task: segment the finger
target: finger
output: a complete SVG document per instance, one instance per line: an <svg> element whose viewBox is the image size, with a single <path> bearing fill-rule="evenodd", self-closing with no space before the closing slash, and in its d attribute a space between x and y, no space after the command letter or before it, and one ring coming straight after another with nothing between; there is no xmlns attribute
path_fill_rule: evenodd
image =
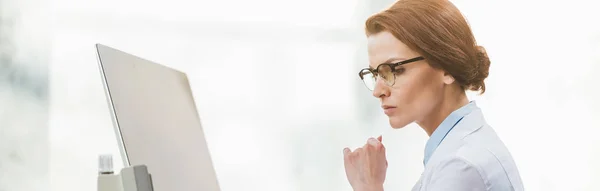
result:
<svg viewBox="0 0 600 191"><path fill-rule="evenodd" d="M382 142L382 135L381 135L377 138L378 140L378 141Z"/></svg>
<svg viewBox="0 0 600 191"><path fill-rule="evenodd" d="M379 145L380 142L376 139L374 138L369 138L368 143L370 145L375 147Z"/></svg>
<svg viewBox="0 0 600 191"><path fill-rule="evenodd" d="M343 156L344 166L346 170L347 171L351 165L350 156L352 152L351 151L349 148L344 148L343 151Z"/></svg>
<svg viewBox="0 0 600 191"><path fill-rule="evenodd" d="M354 156L359 155L363 153L363 148L358 148L352 153Z"/></svg>
<svg viewBox="0 0 600 191"><path fill-rule="evenodd" d="M345 157L346 156L350 153L351 153L351 150L350 149L346 147L346 148L343 149L343 153Z"/></svg>

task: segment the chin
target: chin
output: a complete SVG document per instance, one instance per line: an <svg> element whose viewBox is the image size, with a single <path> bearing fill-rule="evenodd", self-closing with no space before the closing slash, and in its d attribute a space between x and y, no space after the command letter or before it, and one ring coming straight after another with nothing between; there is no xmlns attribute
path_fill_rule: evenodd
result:
<svg viewBox="0 0 600 191"><path fill-rule="evenodd" d="M389 122L392 128L395 129L399 129L404 127L411 123L411 121L397 116L393 116L389 117Z"/></svg>

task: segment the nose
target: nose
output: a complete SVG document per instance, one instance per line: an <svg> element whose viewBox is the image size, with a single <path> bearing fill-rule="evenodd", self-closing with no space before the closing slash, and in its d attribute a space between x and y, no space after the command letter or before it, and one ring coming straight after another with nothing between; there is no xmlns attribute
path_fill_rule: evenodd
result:
<svg viewBox="0 0 600 191"><path fill-rule="evenodd" d="M377 77L374 89L372 92L372 95L377 98L389 97L390 93L389 86L386 84L385 83L383 79Z"/></svg>

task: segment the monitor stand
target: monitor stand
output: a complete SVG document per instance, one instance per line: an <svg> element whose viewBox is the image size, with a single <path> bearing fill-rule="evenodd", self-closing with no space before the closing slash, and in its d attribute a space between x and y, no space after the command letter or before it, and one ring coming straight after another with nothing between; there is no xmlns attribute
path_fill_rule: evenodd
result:
<svg viewBox="0 0 600 191"><path fill-rule="evenodd" d="M121 170L119 174L115 174L112 169L112 157L105 155L100 157L99 165L100 167L97 183L97 191L153 191L153 188L151 175L148 170L147 166L143 165L137 165L126 167Z"/></svg>

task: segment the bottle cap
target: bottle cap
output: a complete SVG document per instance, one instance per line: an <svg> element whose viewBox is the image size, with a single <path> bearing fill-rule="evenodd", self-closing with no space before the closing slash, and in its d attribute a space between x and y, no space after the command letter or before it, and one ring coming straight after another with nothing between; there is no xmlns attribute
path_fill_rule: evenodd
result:
<svg viewBox="0 0 600 191"><path fill-rule="evenodd" d="M114 172L113 169L113 164L112 155L109 154L99 155L99 173L102 174L111 174Z"/></svg>

